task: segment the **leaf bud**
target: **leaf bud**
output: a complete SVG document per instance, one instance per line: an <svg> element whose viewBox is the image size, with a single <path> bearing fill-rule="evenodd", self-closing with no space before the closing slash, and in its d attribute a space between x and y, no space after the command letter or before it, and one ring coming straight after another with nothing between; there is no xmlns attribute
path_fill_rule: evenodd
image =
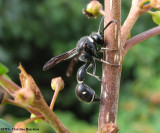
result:
<svg viewBox="0 0 160 133"><path fill-rule="evenodd" d="M30 89L26 88L23 88L21 89L17 91L16 91L15 95L14 99L15 98L14 100L19 103L23 104L25 106L31 105L33 102L35 98L35 96L34 92Z"/></svg>

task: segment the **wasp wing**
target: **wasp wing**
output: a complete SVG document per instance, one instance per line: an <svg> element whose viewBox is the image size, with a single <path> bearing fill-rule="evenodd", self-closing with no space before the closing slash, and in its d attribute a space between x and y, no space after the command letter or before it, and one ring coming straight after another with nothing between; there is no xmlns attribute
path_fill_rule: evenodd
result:
<svg viewBox="0 0 160 133"><path fill-rule="evenodd" d="M86 45L84 45L82 49L79 53L76 53L75 57L72 59L67 69L66 74L69 78L72 74L74 65L78 62L79 58L83 52L86 47Z"/></svg>
<svg viewBox="0 0 160 133"><path fill-rule="evenodd" d="M72 59L67 69L66 74L69 78L72 74L74 65L76 64L79 58L79 56L76 56L76 57Z"/></svg>
<svg viewBox="0 0 160 133"><path fill-rule="evenodd" d="M55 65L64 60L68 59L72 57L76 54L76 48L75 48L73 49L72 49L58 56L52 58L44 65L43 69L44 71L49 69L53 67Z"/></svg>

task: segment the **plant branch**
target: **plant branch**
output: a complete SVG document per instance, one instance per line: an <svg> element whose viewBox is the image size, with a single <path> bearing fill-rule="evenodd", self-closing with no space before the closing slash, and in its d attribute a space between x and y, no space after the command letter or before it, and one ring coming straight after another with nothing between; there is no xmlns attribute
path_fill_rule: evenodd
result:
<svg viewBox="0 0 160 133"><path fill-rule="evenodd" d="M69 131L67 129L63 124L58 118L55 113L51 110L45 101L40 93L38 94L40 94L38 99L34 101L34 103L32 105L39 110L39 111L49 123L56 131L56 132L61 133L69 133Z"/></svg>
<svg viewBox="0 0 160 133"><path fill-rule="evenodd" d="M129 49L135 45L149 38L158 34L160 34L160 26L158 26L156 27L151 29L137 35L126 41L125 45L124 46L124 54L126 54Z"/></svg>
<svg viewBox="0 0 160 133"><path fill-rule="evenodd" d="M20 64L19 69L21 70L20 77L19 75L22 87L23 88L27 88L33 92L35 96L33 101L34 102L30 103L30 106L28 105L26 109L27 109L31 106L33 110L35 107L36 111L37 109L38 115L43 115L45 121L47 121L52 127L53 128L54 128L56 132L61 133L69 133L69 132L63 124L58 118L55 114L49 107L43 97L40 91L40 90L34 80L31 75L27 74L27 73L21 65ZM9 102L18 106L23 107L21 104L15 104L15 102L11 101L9 101Z"/></svg>
<svg viewBox="0 0 160 133"><path fill-rule="evenodd" d="M7 100L6 98L6 103L9 104L17 106L23 108L27 110L31 113L35 114L36 115L40 115L40 114L39 110L31 106L27 106L27 107L22 104L16 102L8 98Z"/></svg>
<svg viewBox="0 0 160 133"><path fill-rule="evenodd" d="M8 79L3 75L1 75L0 78L0 84L7 92L13 96L15 91L20 89L22 87L20 87L16 84L10 80Z"/></svg>
<svg viewBox="0 0 160 133"><path fill-rule="evenodd" d="M55 91L50 104L50 109L53 110L55 103L59 93L59 90L55 90Z"/></svg>
<svg viewBox="0 0 160 133"><path fill-rule="evenodd" d="M122 45L125 45L125 43L130 33L130 32L138 18L139 18L139 16L151 9L151 6L149 5L150 6L146 5L148 6L143 6L144 2L146 2L146 0L132 0L132 5L129 13L127 18L124 23L122 27L121 32Z"/></svg>
<svg viewBox="0 0 160 133"><path fill-rule="evenodd" d="M111 123L116 123L117 114L118 106L119 89L120 85L121 69L121 65L117 67L116 65L111 65L103 64L103 72L101 94L101 99L100 108L98 128L99 132L108 133L109 129L106 130L102 128L109 128ZM117 64L121 64L122 58L122 54L121 36L120 30L121 26L120 27L121 21L120 17L121 15L121 0L105 0L105 18L104 22L106 27L108 22L112 20L116 20L118 24L111 24L104 32L104 39L105 47L106 47L111 50L109 50L104 52L104 60L110 62L108 63ZM113 131L109 133L115 133ZM113 49L118 49L116 50L112 50Z"/></svg>
<svg viewBox="0 0 160 133"><path fill-rule="evenodd" d="M28 124L36 120L41 118L42 120L43 116L41 115L37 116L36 116L32 118L26 119L28 120L22 121L26 124Z"/></svg>

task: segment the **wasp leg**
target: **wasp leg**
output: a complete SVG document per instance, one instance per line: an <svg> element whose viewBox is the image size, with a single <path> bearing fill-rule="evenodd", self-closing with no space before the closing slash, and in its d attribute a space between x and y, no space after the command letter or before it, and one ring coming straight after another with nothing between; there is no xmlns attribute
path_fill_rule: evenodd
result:
<svg viewBox="0 0 160 133"><path fill-rule="evenodd" d="M93 74L87 71L87 74L95 78L99 81L102 82L102 81L99 76Z"/></svg>
<svg viewBox="0 0 160 133"><path fill-rule="evenodd" d="M82 67L80 67L77 73L77 82L79 83L83 83L83 82L85 78L85 73L86 73L91 76L95 78L99 81L101 82L103 81L99 78L100 77L95 74L96 72L96 65L94 60L93 63L92 61L89 65L89 62L85 63ZM92 67L93 67L93 74L87 71Z"/></svg>
<svg viewBox="0 0 160 133"><path fill-rule="evenodd" d="M106 47L102 47L98 49L97 48L97 52L104 52L105 50L110 51L118 51L118 49L110 49Z"/></svg>
<svg viewBox="0 0 160 133"><path fill-rule="evenodd" d="M86 72L87 74L95 78L99 81L102 82L102 81L99 76L96 75L96 64L94 59L93 62L87 67ZM92 67L93 67L93 74L87 71Z"/></svg>
<svg viewBox="0 0 160 133"><path fill-rule="evenodd" d="M122 65L119 64L113 64L103 60L104 59L100 59L95 57L93 58L98 61L109 65L118 67Z"/></svg>
<svg viewBox="0 0 160 133"><path fill-rule="evenodd" d="M104 52L104 50L113 51L118 51L118 49L110 49L106 47L101 47L100 52Z"/></svg>
<svg viewBox="0 0 160 133"><path fill-rule="evenodd" d="M94 59L93 60L93 64L92 62L93 66L93 74L96 75L96 63Z"/></svg>
<svg viewBox="0 0 160 133"><path fill-rule="evenodd" d="M95 60L93 60L86 69L87 72L92 66L93 68L93 75L97 74L96 73L96 65Z"/></svg>

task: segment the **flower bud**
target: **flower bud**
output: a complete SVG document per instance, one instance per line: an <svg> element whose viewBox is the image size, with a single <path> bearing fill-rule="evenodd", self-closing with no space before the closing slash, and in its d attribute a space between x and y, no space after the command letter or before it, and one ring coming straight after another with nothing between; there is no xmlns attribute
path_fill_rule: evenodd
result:
<svg viewBox="0 0 160 133"><path fill-rule="evenodd" d="M27 133L26 128L26 124L23 122L20 122L16 123L16 124L13 129L12 133Z"/></svg>
<svg viewBox="0 0 160 133"><path fill-rule="evenodd" d="M59 78L53 78L51 82L51 86L53 90L60 89L58 90L62 90L64 87L64 82L61 77L57 77Z"/></svg>
<svg viewBox="0 0 160 133"><path fill-rule="evenodd" d="M94 0L90 2L87 6L86 11L91 14L95 17L97 17L101 14L102 8L102 6L100 2L96 0Z"/></svg>
<svg viewBox="0 0 160 133"><path fill-rule="evenodd" d="M155 23L159 25L160 25L160 11L154 11L156 12L148 11L149 14L152 15L152 18L154 22Z"/></svg>
<svg viewBox="0 0 160 133"><path fill-rule="evenodd" d="M158 9L160 9L160 0L150 0L150 4L153 8Z"/></svg>
<svg viewBox="0 0 160 133"><path fill-rule="evenodd" d="M26 88L23 88L21 89L17 91L16 91L15 95L14 99L15 98L14 100L19 103L23 104L25 106L31 105L33 102L35 98L34 92L30 89Z"/></svg>

